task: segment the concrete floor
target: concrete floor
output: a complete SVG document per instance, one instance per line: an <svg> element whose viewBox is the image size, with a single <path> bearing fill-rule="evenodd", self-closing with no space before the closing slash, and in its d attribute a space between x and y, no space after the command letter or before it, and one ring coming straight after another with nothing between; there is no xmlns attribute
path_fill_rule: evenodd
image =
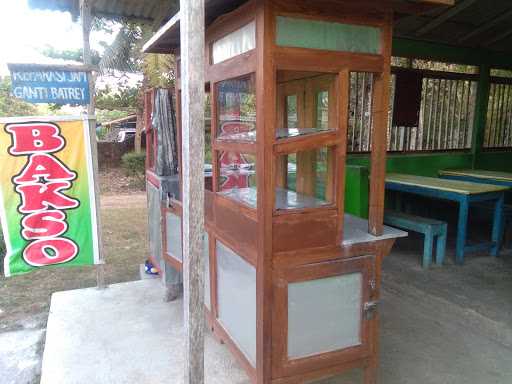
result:
<svg viewBox="0 0 512 384"><path fill-rule="evenodd" d="M473 384L512 384L512 257L495 258L470 256L463 267L453 265L450 253L447 265L422 271L419 263L421 243L414 236L400 241L394 252L384 263L381 315L381 384ZM54 294L48 323L41 384L169 383L178 384L182 382L182 302L163 303L155 279L115 285L103 292L93 288ZM217 343L209 336L206 341L206 375L208 384L247 384L248 380L225 348ZM351 372L344 376L323 381L322 384L361 383L361 372Z"/></svg>
<svg viewBox="0 0 512 384"><path fill-rule="evenodd" d="M24 330L0 333L0 383L5 384L25 384L34 382L40 374L40 351L42 339L44 336L44 331L40 329L24 329Z"/></svg>

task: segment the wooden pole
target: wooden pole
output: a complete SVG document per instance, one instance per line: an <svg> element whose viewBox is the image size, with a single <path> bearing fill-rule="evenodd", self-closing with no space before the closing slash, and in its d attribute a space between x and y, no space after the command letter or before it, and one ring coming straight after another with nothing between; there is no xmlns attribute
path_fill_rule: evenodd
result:
<svg viewBox="0 0 512 384"><path fill-rule="evenodd" d="M90 101L87 107L87 111L89 122L89 135L93 165L93 175L95 196L97 232L99 248L99 262L96 267L97 283L98 289L106 289L104 266L104 255L101 226L100 203L100 193L98 173L98 163L96 133L95 102L94 96L95 90L95 79L91 70L87 74L89 86ZM83 38L83 63L88 66L92 66L92 59L90 45L90 33L92 25L92 18L91 9L93 0L80 0L80 10Z"/></svg>
<svg viewBox="0 0 512 384"><path fill-rule="evenodd" d="M92 59L90 45L90 33L92 25L92 18L91 9L92 7L91 0L80 0L80 11L82 28L83 38L83 61L84 65L92 65ZM88 72L89 91L90 95L90 101L87 108L87 112L89 116L95 116L95 105L94 92L95 86L94 81L94 77L91 72Z"/></svg>
<svg viewBox="0 0 512 384"><path fill-rule="evenodd" d="M185 384L204 384L204 317L203 308L204 288L202 251L204 231L204 99L205 37L204 0L180 0L181 26L181 71L182 93L181 99L182 113L182 153L183 199L183 263L185 346Z"/></svg>
<svg viewBox="0 0 512 384"><path fill-rule="evenodd" d="M474 123L473 134L471 146L472 154L472 168L477 168L478 157L482 150L485 139L485 132L487 121L487 113L490 94L490 66L486 64L480 65L480 77L478 83Z"/></svg>

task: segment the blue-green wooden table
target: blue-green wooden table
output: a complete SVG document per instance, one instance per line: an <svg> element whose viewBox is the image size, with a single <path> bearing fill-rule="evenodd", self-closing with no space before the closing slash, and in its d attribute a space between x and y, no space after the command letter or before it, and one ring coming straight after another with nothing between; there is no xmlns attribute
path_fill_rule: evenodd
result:
<svg viewBox="0 0 512 384"><path fill-rule="evenodd" d="M446 169L439 172L440 177L447 179L466 181L488 184L499 185L503 186L512 187L512 173L495 171L472 169Z"/></svg>
<svg viewBox="0 0 512 384"><path fill-rule="evenodd" d="M504 195L509 188L505 186L444 179L404 174L388 174L386 178L386 189L394 191L415 194L431 198L448 200L457 202L459 206L456 246L456 261L459 265L463 263L465 253L486 250L490 250L491 255L497 256L500 248L503 232L503 217ZM494 206L492 235L491 241L472 245L467 244L468 215L471 203L485 201L492 202Z"/></svg>

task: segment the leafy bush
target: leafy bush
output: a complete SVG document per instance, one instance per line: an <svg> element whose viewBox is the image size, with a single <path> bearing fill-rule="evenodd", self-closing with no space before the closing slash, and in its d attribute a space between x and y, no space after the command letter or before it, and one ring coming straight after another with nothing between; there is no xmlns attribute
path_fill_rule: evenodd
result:
<svg viewBox="0 0 512 384"><path fill-rule="evenodd" d="M145 157L146 157L145 153L130 152L123 155L121 160L121 164L123 168L126 172L128 176L133 176L137 178L140 182L144 182L145 170Z"/></svg>

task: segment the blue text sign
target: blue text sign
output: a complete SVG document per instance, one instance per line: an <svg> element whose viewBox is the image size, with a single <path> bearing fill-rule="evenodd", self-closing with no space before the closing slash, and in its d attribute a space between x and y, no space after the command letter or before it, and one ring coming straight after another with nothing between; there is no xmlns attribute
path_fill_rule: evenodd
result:
<svg viewBox="0 0 512 384"><path fill-rule="evenodd" d="M89 86L87 72L83 70L66 69L62 68L48 66L9 64L12 82L12 92L15 97L19 98L31 103L44 103L82 105L89 104L90 100Z"/></svg>

